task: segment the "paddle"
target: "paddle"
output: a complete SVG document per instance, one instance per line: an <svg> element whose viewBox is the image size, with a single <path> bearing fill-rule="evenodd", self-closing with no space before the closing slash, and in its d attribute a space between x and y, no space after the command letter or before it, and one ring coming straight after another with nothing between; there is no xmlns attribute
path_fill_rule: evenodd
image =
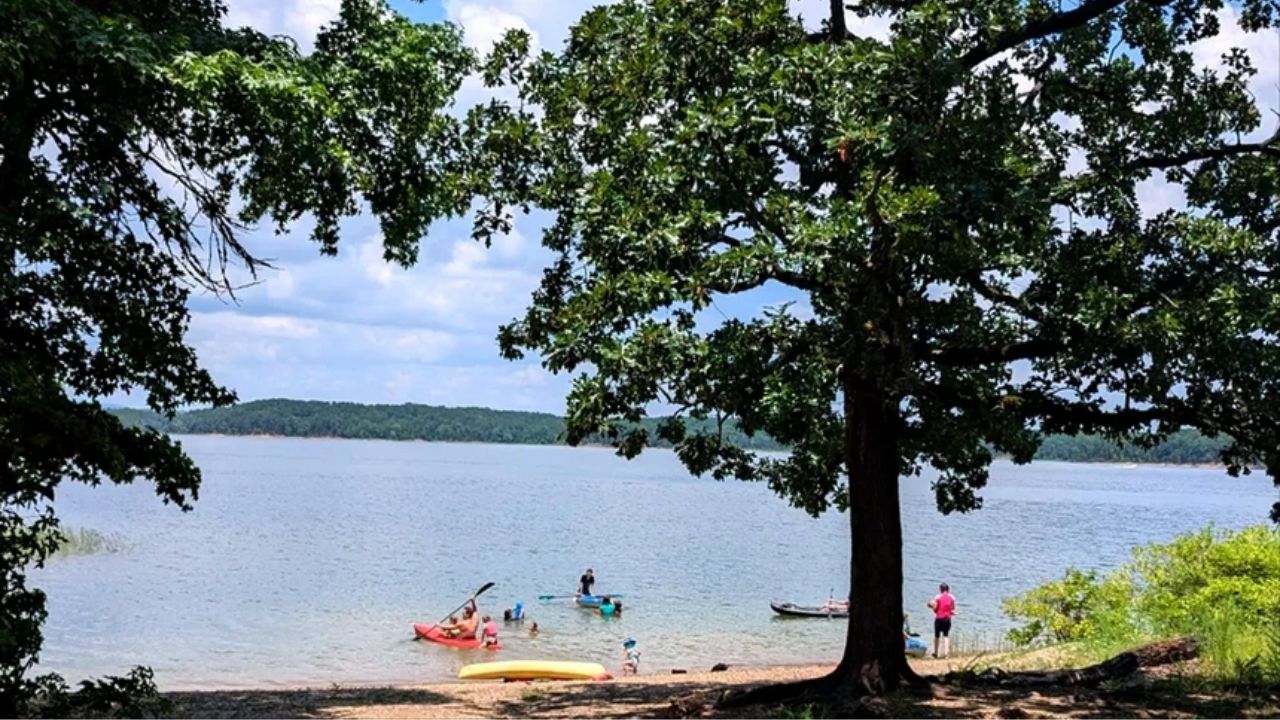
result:
<svg viewBox="0 0 1280 720"><path fill-rule="evenodd" d="M547 594L543 595L539 595L537 600L571 599L579 597L579 595L558 595ZM626 597L622 594L615 594L611 593L608 597L615 598L621 598ZM594 595L603 597L604 596L596 594Z"/></svg>
<svg viewBox="0 0 1280 720"><path fill-rule="evenodd" d="M448 613L439 621L434 625L438 626L455 613L464 608L469 603L474 601L477 597L485 592L489 589L494 586L495 582L489 582L477 589L469 599L453 610Z"/></svg>

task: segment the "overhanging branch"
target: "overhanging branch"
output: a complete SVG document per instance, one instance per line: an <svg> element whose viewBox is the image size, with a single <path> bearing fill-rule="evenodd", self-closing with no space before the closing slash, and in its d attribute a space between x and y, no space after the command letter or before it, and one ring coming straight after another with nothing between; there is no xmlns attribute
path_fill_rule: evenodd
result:
<svg viewBox="0 0 1280 720"><path fill-rule="evenodd" d="M1124 165L1127 171L1150 169L1168 169L1199 161L1222 159L1235 156L1259 153L1271 155L1280 159L1280 128L1271 137L1261 142L1228 144L1205 148L1199 148L1169 155L1141 158Z"/></svg>
<svg viewBox="0 0 1280 720"><path fill-rule="evenodd" d="M1055 13L1012 30L1000 33L989 39L980 43L961 56L960 61L965 68L973 68L985 61L1003 52L1027 42L1063 32L1083 25L1124 4L1125 0L1087 0L1072 10ZM1165 5L1173 0L1156 0L1153 5Z"/></svg>
<svg viewBox="0 0 1280 720"><path fill-rule="evenodd" d="M1002 364L1014 361L1049 357L1063 351L1066 347L1065 342L1059 339L1035 338L1023 341L983 346L931 346L924 344L917 348L917 354L925 360L952 367L975 366L998 363Z"/></svg>

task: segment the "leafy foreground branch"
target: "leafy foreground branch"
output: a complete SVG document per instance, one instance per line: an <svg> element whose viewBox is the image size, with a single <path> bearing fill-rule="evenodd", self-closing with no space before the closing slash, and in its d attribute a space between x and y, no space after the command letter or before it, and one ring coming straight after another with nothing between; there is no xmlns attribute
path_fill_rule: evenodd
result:
<svg viewBox="0 0 1280 720"><path fill-rule="evenodd" d="M46 596L27 584L27 570L40 567L60 543L54 501L60 483L151 483L161 500L189 510L199 494L200 471L175 442L155 430L126 426L101 406L101 399L121 393L144 399L152 412L171 417L180 407L226 405L236 399L201 367L186 339L191 288L228 294L265 264L242 243L244 230L265 220L281 232L304 215L313 220L311 236L323 253L335 254L340 222L367 206L379 218L387 260L410 264L431 220L466 210L469 173L458 163L462 122L447 109L475 59L451 24L414 25L378 0L343 0L340 16L322 31L306 56L292 40L224 26L227 5L219 0L27 0L4 3L0 16L0 352L0 632L0 718L68 712L147 714L149 707L129 704L126 695L154 696L150 673L144 669L67 694L60 678L29 676L39 659Z"/></svg>

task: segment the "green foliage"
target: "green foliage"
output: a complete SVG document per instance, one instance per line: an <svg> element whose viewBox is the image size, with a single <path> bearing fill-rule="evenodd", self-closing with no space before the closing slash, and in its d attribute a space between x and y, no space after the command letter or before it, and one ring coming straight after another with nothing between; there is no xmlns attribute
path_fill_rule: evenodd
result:
<svg viewBox="0 0 1280 720"><path fill-rule="evenodd" d="M1072 568L1067 571L1062 579L1041 585L1023 595L1004 600L1002 606L1005 614L1024 625L1009 632L1007 637L1017 645L1028 645L1044 641L1056 643L1072 642L1100 636L1103 623L1127 611L1127 605L1132 596L1132 590L1127 584L1127 579L1120 575L1101 582L1095 570L1081 571Z"/></svg>
<svg viewBox="0 0 1280 720"><path fill-rule="evenodd" d="M1163 632L1194 633L1217 614L1227 612L1241 622L1257 627L1280 616L1280 532L1268 527L1252 527L1236 532L1216 533L1209 529L1179 537L1169 543L1147 546L1136 551L1131 571L1141 590L1136 598L1138 610Z"/></svg>
<svg viewBox="0 0 1280 720"><path fill-rule="evenodd" d="M1180 536L1169 542L1135 549L1133 561L1102 578L1094 571L1068 570L1062 579L1046 583L1021 596L1004 600L1004 612L1024 625L1009 632L1009 638L1017 643L1083 641L1100 657L1147 639L1190 634L1200 638L1207 667L1218 678L1241 683L1280 682L1280 633L1275 622L1280 604L1280 530L1269 527L1253 527L1242 530L1217 533L1205 530Z"/></svg>
<svg viewBox="0 0 1280 720"><path fill-rule="evenodd" d="M284 400L260 400L227 407L179 413L171 419L139 410L111 410L125 423L135 423L166 432L183 434L272 435L299 437L338 437L342 438L533 444L555 444L564 442L565 426L563 418L545 413L491 410L483 408L454 408L414 404L380 405ZM755 449L776 450L782 447L766 436L749 437L730 423L723 430L726 442ZM649 442L655 446L671 446L658 431L663 418L644 418L638 424L650 431ZM712 430L709 420L703 425Z"/></svg>
<svg viewBox="0 0 1280 720"><path fill-rule="evenodd" d="M487 83L512 86L519 100L485 106L469 116L493 178L483 193L494 228L513 210L538 208L555 214L542 242L555 255L526 313L500 331L499 343L509 359L537 352L551 371L575 373L567 417L569 442L605 436L628 458L649 444L640 417L656 401L678 409L660 431L693 472L762 482L815 516L832 507L852 510L853 597L873 609L854 617L852 635L876 640L845 651L852 674L893 667L901 585L899 477L936 467L935 500L943 512L977 509L994 453L1029 462L1045 436L1091 434L1148 447L1187 427L1228 439L1219 456L1233 474L1258 462L1280 475L1280 387L1269 370L1280 366L1280 201L1279 135L1264 142L1240 142L1264 122L1248 86L1258 59L1234 50L1218 72L1197 69L1193 44L1218 35L1221 0L1079 3L1069 9L1045 1L857 2L854 13L894 20L886 41L849 33L841 2L821 33L807 32L784 0L627 0L591 10L578 21L562 51L530 56L528 34L511 32L484 64ZM746 435L766 434L792 449L786 457L759 456L681 422L731 418ZM1246 0L1238 7L1248 29L1272 32L1280 18L1272 0ZM747 320L718 314L712 304L732 295L747 306L763 295L780 300ZM1187 203L1138 204L1141 182L1167 180Z"/></svg>
<svg viewBox="0 0 1280 720"><path fill-rule="evenodd" d="M35 679L31 709L41 718L147 718L166 717L172 713L172 703L160 694L154 682L154 675L150 669L138 667L123 677L109 676L101 680L81 681L79 689L72 692L61 676L53 673Z"/></svg>
<svg viewBox="0 0 1280 720"><path fill-rule="evenodd" d="M53 502L58 484L149 481L163 501L187 510L197 498L200 472L172 439L136 423L125 424L101 407L100 399L125 391L145 399L150 410L168 417L186 405L221 406L235 398L202 369L184 338L189 318L186 302L192 287L229 292L228 263L241 263L252 275L261 264L242 243L241 230L263 220L281 228L307 214L315 219L312 237L324 252L335 252L338 222L366 205L379 217L388 259L410 263L431 219L466 209L472 176L462 161L462 126L447 107L475 60L452 25L416 25L389 11L380 0L344 0L340 17L319 34L314 54L303 56L292 40L222 26L225 5L218 0L25 0L4 2L0 15L0 364L0 617L0 717L25 715L36 687L26 675L39 657L45 595L26 585L25 569L40 565L59 545Z"/></svg>

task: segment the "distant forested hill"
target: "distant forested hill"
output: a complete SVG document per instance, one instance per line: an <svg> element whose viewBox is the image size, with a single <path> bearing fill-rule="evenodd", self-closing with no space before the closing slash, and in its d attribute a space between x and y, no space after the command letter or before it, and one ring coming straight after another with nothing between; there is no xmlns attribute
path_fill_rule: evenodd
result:
<svg viewBox="0 0 1280 720"><path fill-rule="evenodd" d="M306 437L508 443L521 444L562 444L563 418L547 413L505 411L471 407L457 408L414 404L386 405L287 400L260 400L225 408L197 410L180 414L171 421L145 410L119 409L112 411L127 424L149 426L166 432L184 434L269 435ZM735 445L756 449L782 449L769 437L748 437L735 428L727 428L725 437ZM649 418L646 422L655 445L662 445L653 432L659 420Z"/></svg>
<svg viewBox="0 0 1280 720"><path fill-rule="evenodd" d="M564 421L554 414L471 408L456 408L414 404L384 405L287 400L260 400L229 407L185 412L170 421L146 410L126 409L112 410L125 424L150 426L166 432L192 434L263 435L529 444L563 444ZM1090 462L1215 463L1226 439L1210 439L1194 431L1183 431L1172 435L1167 442L1147 452L1134 447L1120 447L1097 436L1051 436L1046 438L1037 459ZM769 437L749 438L732 426L726 430L727 439L737 445L753 449L774 450L783 449ZM654 430L659 419L647 419L645 424ZM664 445L651 433L655 445Z"/></svg>

